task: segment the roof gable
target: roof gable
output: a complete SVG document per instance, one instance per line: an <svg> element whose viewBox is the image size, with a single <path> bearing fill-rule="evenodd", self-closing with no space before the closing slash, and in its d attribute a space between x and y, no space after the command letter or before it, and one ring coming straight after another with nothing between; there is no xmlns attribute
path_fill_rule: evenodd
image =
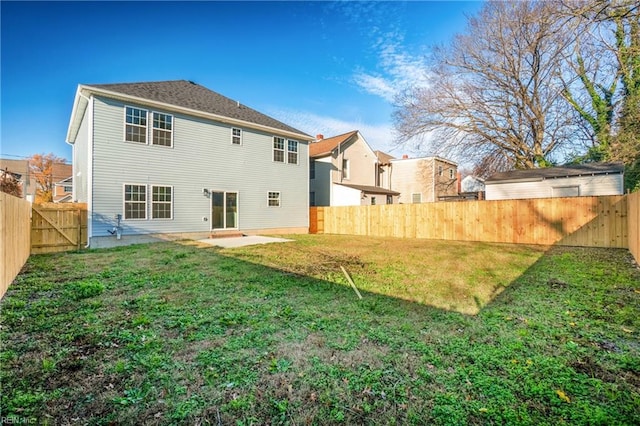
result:
<svg viewBox="0 0 640 426"><path fill-rule="evenodd" d="M387 164L387 163L396 158L391 155L379 150L375 150L374 152L377 158L379 163L383 164Z"/></svg>
<svg viewBox="0 0 640 426"><path fill-rule="evenodd" d="M112 94L119 94L131 97L160 103L241 121L301 135L311 141L312 137L297 129L281 122L198 84L184 80L173 80L171 81L108 84L93 84L80 86L90 91L94 91L105 96Z"/></svg>
<svg viewBox="0 0 640 426"><path fill-rule="evenodd" d="M507 172L495 173L484 181L488 184L495 183L500 183L506 181L533 181L553 178L572 177L585 175L604 174L618 174L623 173L624 169L623 163L617 163L591 163L576 165L524 170L516 170Z"/></svg>
<svg viewBox="0 0 640 426"><path fill-rule="evenodd" d="M339 145L346 142L351 138L359 132L356 130L347 133L329 138L323 139L319 141L309 144L309 153L310 157L322 157L328 155Z"/></svg>

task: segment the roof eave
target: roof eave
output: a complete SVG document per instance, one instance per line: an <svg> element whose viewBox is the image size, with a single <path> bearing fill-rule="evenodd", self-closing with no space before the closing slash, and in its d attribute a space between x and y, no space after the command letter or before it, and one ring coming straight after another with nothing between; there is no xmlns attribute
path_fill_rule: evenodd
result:
<svg viewBox="0 0 640 426"><path fill-rule="evenodd" d="M244 127L294 138L309 142L313 140L312 136L301 133L293 132L229 117L175 105L140 97L125 94L98 88L92 86L80 85L79 90L95 95L102 95L109 98L141 104L147 105L161 109L179 112L189 115L210 119L228 124Z"/></svg>
<svg viewBox="0 0 640 426"><path fill-rule="evenodd" d="M66 143L73 145L76 139L89 102L89 101L81 92L82 85L80 85L77 90L73 105L72 112L68 128L66 139Z"/></svg>
<svg viewBox="0 0 640 426"><path fill-rule="evenodd" d="M544 180L545 179L541 177L538 177L534 178L525 178L515 179L493 180L488 180L484 181L485 185L496 184L518 183L531 182L539 182Z"/></svg>
<svg viewBox="0 0 640 426"><path fill-rule="evenodd" d="M529 182L536 182L545 180L558 179L581 177L588 176L607 175L611 175L624 174L623 170L612 170L606 171L590 171L582 173L572 174L561 174L554 176L544 176L532 178L501 179L491 180L486 180L484 184L499 184L506 183Z"/></svg>

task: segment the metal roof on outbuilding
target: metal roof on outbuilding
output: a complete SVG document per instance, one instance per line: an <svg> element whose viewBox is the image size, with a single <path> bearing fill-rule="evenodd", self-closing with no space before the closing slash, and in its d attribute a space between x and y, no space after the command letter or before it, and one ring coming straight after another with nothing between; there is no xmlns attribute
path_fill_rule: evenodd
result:
<svg viewBox="0 0 640 426"><path fill-rule="evenodd" d="M523 182L532 181L539 181L547 179L554 179L567 177L586 176L606 174L620 174L624 172L624 163L614 162L608 163L591 163L576 165L524 170L517 170L506 172L496 173L485 180L485 184L492 184L521 181Z"/></svg>

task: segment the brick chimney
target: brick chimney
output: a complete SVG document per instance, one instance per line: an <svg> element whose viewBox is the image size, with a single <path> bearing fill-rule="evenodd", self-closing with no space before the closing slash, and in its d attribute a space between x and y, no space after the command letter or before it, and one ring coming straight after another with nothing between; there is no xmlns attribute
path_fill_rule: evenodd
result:
<svg viewBox="0 0 640 426"><path fill-rule="evenodd" d="M403 154L402 159L407 159L410 157L406 154Z"/></svg>
<svg viewBox="0 0 640 426"><path fill-rule="evenodd" d="M324 135L322 134L317 134L316 137L316 141L320 141L324 139Z"/></svg>
<svg viewBox="0 0 640 426"><path fill-rule="evenodd" d="M457 177L456 175L457 181L457 192L459 195L462 191L461 190L461 184L462 176L460 172L457 172Z"/></svg>

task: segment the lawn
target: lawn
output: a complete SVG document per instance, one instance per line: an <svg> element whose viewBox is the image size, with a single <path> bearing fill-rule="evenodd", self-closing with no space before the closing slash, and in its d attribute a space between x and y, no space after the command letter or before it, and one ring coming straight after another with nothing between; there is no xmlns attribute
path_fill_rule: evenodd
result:
<svg viewBox="0 0 640 426"><path fill-rule="evenodd" d="M162 243L76 253L32 256L1 302L0 354L1 414L3 421L61 424L381 424L640 424L640 273L626 250L533 247L490 244L309 235L293 237L295 242L224 250L190 243ZM364 298L359 299L340 270L344 265Z"/></svg>

